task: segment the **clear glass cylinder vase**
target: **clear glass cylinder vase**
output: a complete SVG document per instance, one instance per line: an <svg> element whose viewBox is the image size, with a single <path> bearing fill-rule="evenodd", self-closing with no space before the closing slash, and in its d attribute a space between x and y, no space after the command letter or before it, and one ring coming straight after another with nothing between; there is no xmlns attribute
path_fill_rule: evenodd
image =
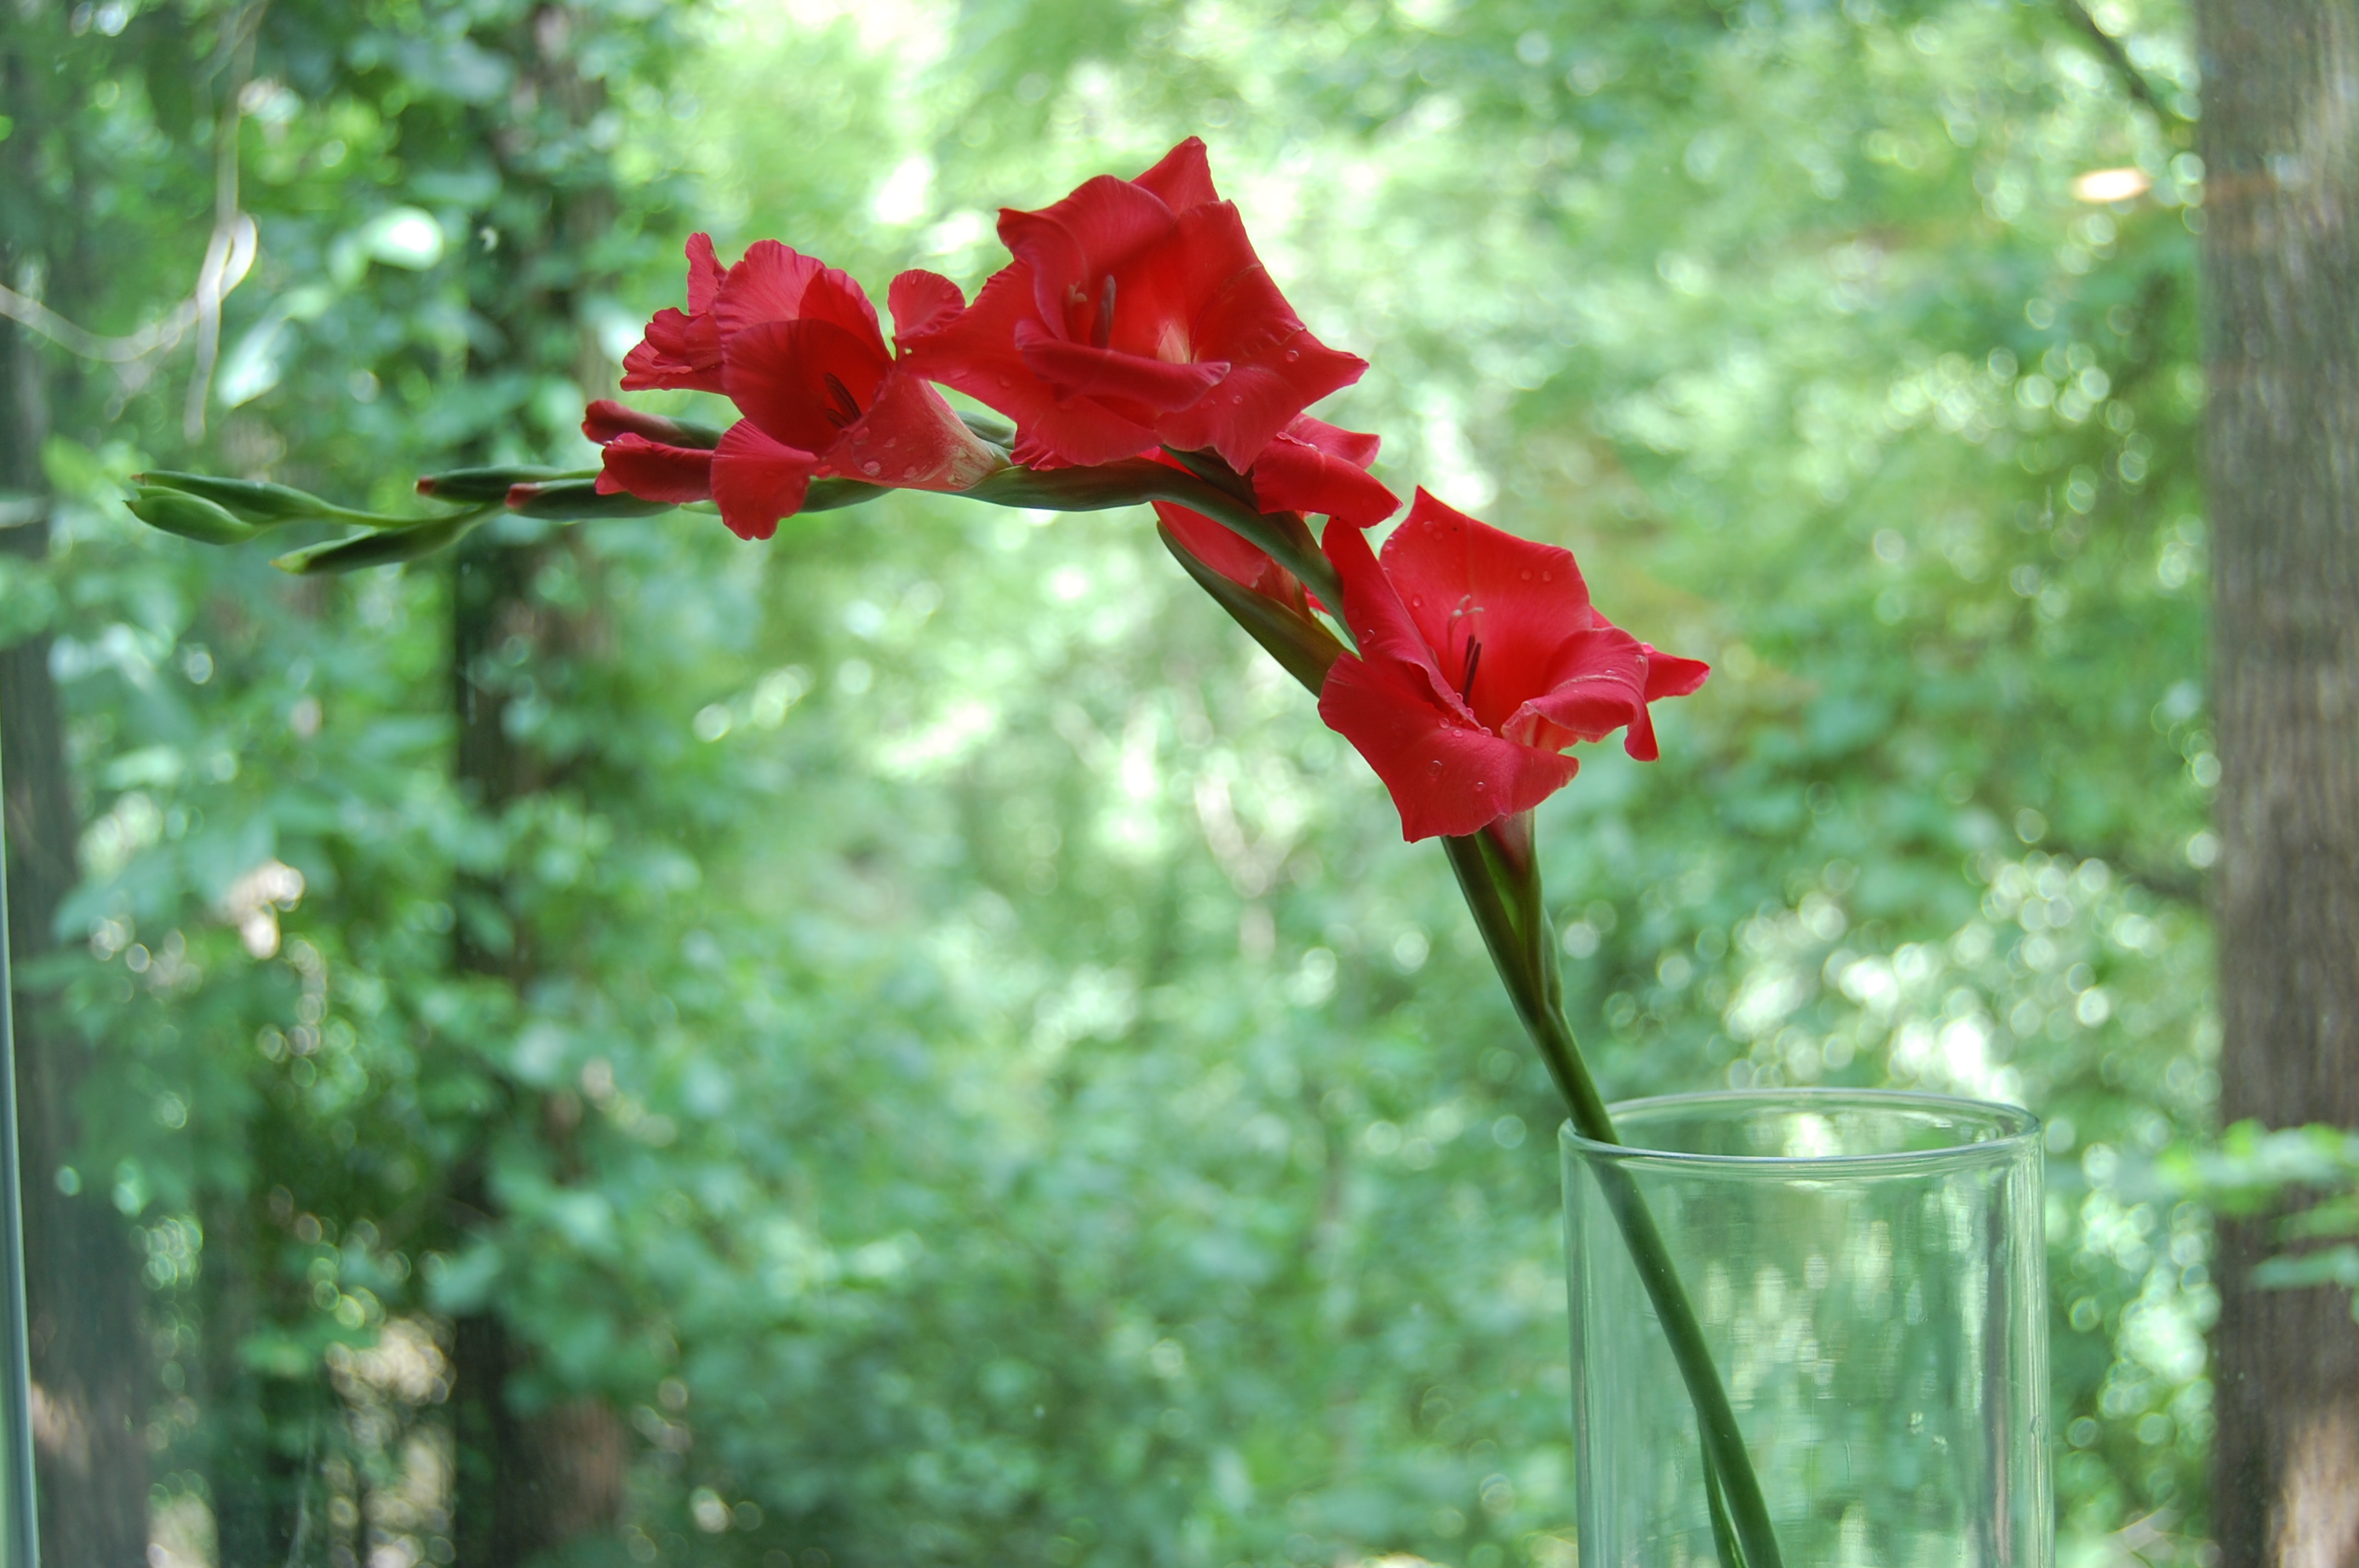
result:
<svg viewBox="0 0 2359 1568"><path fill-rule="evenodd" d="M1633 1197L1650 1217L1742 1432L1785 1568L2049 1568L2052 1551L2041 1150L2038 1120L2018 1108L1932 1096L1869 1090L1689 1094L1614 1106L1619 1147L1562 1132L1582 1568L1684 1568L1718 1560L1695 1407L1629 1243Z"/></svg>

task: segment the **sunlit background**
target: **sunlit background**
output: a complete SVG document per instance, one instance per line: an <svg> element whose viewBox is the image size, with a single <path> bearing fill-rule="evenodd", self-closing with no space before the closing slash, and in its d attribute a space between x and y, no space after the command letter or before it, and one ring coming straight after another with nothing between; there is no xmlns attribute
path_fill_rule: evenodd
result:
<svg viewBox="0 0 2359 1568"><path fill-rule="evenodd" d="M558 1563L1328 1565L1414 1557L1456 1568L1574 1568L1553 1095L1506 1007L1435 849L1404 846L1384 793L1295 688L1172 567L1143 514L1026 515L910 494L790 523L760 546L689 514L484 540L472 562L308 581L140 528L115 498L143 467L212 467L399 506L416 472L471 461L589 460L574 424L655 308L680 303L684 238L781 238L882 288L909 265L976 285L999 263L994 211L1141 168L1195 133L1299 312L1373 369L1321 412L1386 438L1378 475L1578 552L1603 609L1647 640L1717 666L1643 768L1603 746L1540 817L1575 1022L1615 1097L1721 1085L1911 1085L2020 1101L2047 1119L2062 1563L2207 1563L2209 1218L2155 1181L2153 1155L2207 1129L2213 1098L2202 522L2195 476L2193 70L2177 5L1954 0L762 3L106 3L12 9L0 179L13 297L62 341L28 351L51 421L39 471L59 496L46 559L0 553L0 641L50 639L80 880L18 953L71 1118L28 1135L28 1202L136 1333L92 1335L34 1281L51 1522L142 1515L154 1568ZM516 763L493 798L454 771L453 622Z"/></svg>

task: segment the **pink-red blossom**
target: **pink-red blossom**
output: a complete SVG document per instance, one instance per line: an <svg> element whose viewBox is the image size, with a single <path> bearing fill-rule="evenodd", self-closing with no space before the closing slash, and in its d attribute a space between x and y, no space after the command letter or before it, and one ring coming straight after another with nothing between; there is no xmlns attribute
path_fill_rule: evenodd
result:
<svg viewBox="0 0 2359 1568"><path fill-rule="evenodd" d="M721 269L707 235L689 241L688 311L660 311L625 360L625 389L683 388L723 393L743 415L709 451L685 446L646 424L595 413L584 430L604 446L601 492L626 491L657 501L714 499L727 525L745 538L767 538L780 519L800 509L813 477L839 477L899 488L964 491L1006 462L1005 455L972 432L931 385L905 368L886 348L875 310L856 281L774 241L758 241L734 266ZM912 272L897 279L887 296L899 338L935 328L961 306L956 288L929 274Z"/></svg>
<svg viewBox="0 0 2359 1568"><path fill-rule="evenodd" d="M1453 511L1419 490L1408 517L1384 546L1381 561L1357 528L1329 526L1323 545L1343 582L1345 617L1360 653L1336 660L1321 692L1321 717L1358 750L1392 793L1408 839L1467 835L1534 806L1573 778L1579 764L1564 749L1626 729L1625 748L1633 758L1651 761L1658 753L1647 704L1696 691L1710 672L1704 663L1665 654L1615 627L1596 611L1571 552L1516 537Z"/></svg>
<svg viewBox="0 0 2359 1568"><path fill-rule="evenodd" d="M1002 211L998 233L1016 259L987 281L973 304L929 331L904 335L911 367L1007 414L1017 425L1016 460L1034 467L1103 464L1161 446L1212 450L1243 472L1309 404L1358 379L1366 362L1322 345L1295 315L1254 251L1234 205L1217 197L1202 142L1190 137L1134 181L1097 176L1052 206L1037 211Z"/></svg>

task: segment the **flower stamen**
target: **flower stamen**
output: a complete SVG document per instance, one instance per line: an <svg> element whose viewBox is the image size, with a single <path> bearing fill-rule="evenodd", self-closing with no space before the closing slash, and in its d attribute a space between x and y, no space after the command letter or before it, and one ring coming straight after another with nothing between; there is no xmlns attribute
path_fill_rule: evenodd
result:
<svg viewBox="0 0 2359 1568"><path fill-rule="evenodd" d="M824 373L822 377L828 392L828 400L824 413L830 423L839 429L845 428L862 417L862 410L845 384L832 373Z"/></svg>
<svg viewBox="0 0 2359 1568"><path fill-rule="evenodd" d="M1115 277L1110 274L1104 278L1100 294L1097 313L1091 336L1093 346L1102 349L1108 347L1111 340L1117 288Z"/></svg>

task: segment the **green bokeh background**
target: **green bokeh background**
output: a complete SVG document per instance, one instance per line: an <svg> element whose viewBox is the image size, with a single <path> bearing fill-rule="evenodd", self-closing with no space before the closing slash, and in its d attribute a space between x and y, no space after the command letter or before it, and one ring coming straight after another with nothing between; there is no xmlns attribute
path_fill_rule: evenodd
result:
<svg viewBox="0 0 2359 1568"><path fill-rule="evenodd" d="M228 1515L310 1494L342 1551L449 1558L448 1323L489 1308L532 1350L519 1406L605 1400L630 1426L626 1522L566 1549L578 1563L1327 1564L1407 1552L1456 1568L1572 1568L1570 1430L1551 1101L1432 846L1405 847L1383 792L1291 685L1172 567L1143 514L1026 515L910 494L790 523L759 546L690 514L549 531L496 677L545 786L489 813L451 784L447 573L434 566L310 581L141 528L117 497L143 467L212 468L398 507L416 472L466 461L588 461L573 424L654 308L679 303L684 237L781 238L882 287L909 265L976 285L1000 260L992 219L1198 135L1300 315L1373 369L1321 412L1386 437L1379 476L1579 553L1601 607L1647 640L1716 665L1702 694L1663 709L1661 762L1596 747L1539 823L1573 1016L1611 1095L1798 1082L1919 1086L2024 1102L2048 1119L2062 1562L2204 1561L2209 1218L2134 1181L2147 1155L2207 1130L2217 1083L2203 880L2212 858L2192 263L2201 196L2186 18L2156 0L1849 0L762 3L114 0L12 10L5 25L51 75L8 115L7 226L53 265L5 280L98 333L129 333L190 294L218 207L223 135L260 240L190 434L190 343L117 368L52 350L56 527L47 560L0 559L0 638L49 632L69 711L85 878L35 977L96 1054L82 1149L48 1181L136 1230L146 1258L157 1538L201 1561ZM453 972L452 929L531 950L521 989ZM452 1217L459 1173L481 1172L497 1216ZM2134 168L2130 200L2077 200L2076 177Z"/></svg>

